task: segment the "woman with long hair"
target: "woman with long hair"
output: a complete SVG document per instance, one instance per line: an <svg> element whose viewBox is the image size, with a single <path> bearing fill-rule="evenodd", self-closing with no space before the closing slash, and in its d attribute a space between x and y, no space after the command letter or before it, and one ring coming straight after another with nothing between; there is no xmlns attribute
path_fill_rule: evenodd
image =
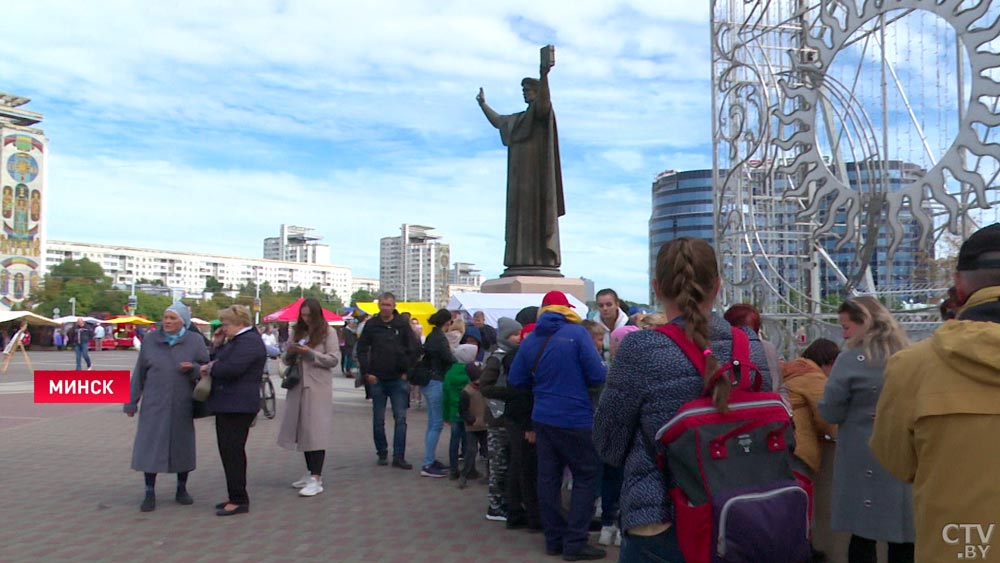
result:
<svg viewBox="0 0 1000 563"><path fill-rule="evenodd" d="M658 252L653 286L668 322L677 324L706 356L706 366L700 374L678 345L665 334L652 330L637 331L625 336L617 350L595 417L593 430L595 445L607 464L624 467L624 480L620 500L620 516L623 535L619 563L684 562L673 525L674 508L667 491L674 486L673 478L659 469L655 453L656 431L675 415L681 406L707 392L711 393L716 408L727 408L730 384L720 379L712 389L706 389L707 381L732 354L732 328L723 317L712 312L721 282L714 250L705 240L681 237L663 245ZM766 374L766 359L759 340L748 332L752 360ZM762 388L767 389L769 380L765 377Z"/></svg>
<svg viewBox="0 0 1000 563"><path fill-rule="evenodd" d="M837 357L818 406L819 412L828 423L839 425L834 465L831 526L834 530L852 533L848 550L848 563L873 563L877 561L876 542L887 541L889 563L913 562L915 535L911 487L889 474L874 457L868 446L873 430L876 408L882 390L884 369L889 357L907 346L908 340L905 332L882 304L873 297L863 296L846 300L838 310L845 340L845 350Z"/></svg>
<svg viewBox="0 0 1000 563"><path fill-rule="evenodd" d="M443 384L444 376L456 361L445 333L451 327L452 315L447 309L440 309L427 320L433 328L423 344L423 355L421 361L431 374L428 383L419 389L426 400L428 420L425 436L425 457L421 472L422 476L434 478L446 477L445 466L436 460L436 450L443 427Z"/></svg>
<svg viewBox="0 0 1000 563"><path fill-rule="evenodd" d="M291 485L299 490L299 495L309 497L323 492L322 473L326 449L332 445L333 421L333 370L340 358L338 337L325 320L320 303L315 298L308 298L302 304L284 358L286 365L297 362L301 377L301 382L288 391L285 407L277 442L282 448L303 452L308 473Z"/></svg>

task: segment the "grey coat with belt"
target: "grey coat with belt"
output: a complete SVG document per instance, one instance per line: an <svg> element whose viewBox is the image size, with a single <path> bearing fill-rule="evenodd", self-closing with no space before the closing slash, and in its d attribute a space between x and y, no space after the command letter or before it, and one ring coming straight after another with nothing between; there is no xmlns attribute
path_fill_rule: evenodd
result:
<svg viewBox="0 0 1000 563"><path fill-rule="evenodd" d="M333 369L340 360L339 340L335 331L330 329L324 342L319 344L308 353L301 356L300 367L302 378L300 384L288 391L283 415L277 441L279 446L286 449L303 452L328 449L332 447L333 437ZM297 355L286 353L285 362L295 361Z"/></svg>
<svg viewBox="0 0 1000 563"><path fill-rule="evenodd" d="M143 342L131 379L130 402L124 406L124 413L139 412L137 433L135 438L131 467L135 470L150 473L173 473L195 470L195 432L192 413L192 392L200 365L208 363L209 356L203 337L188 330L173 347L169 346L163 332L159 330L149 334ZM189 373L180 372L179 365L184 362L191 362L196 365Z"/></svg>
<svg viewBox="0 0 1000 563"><path fill-rule="evenodd" d="M871 452L868 445L873 430L876 408L883 386L884 361L869 365L860 347L842 351L835 363L818 406L819 413L829 423L839 425L834 464L831 526L834 530L848 532L865 538L897 543L914 542L915 535L911 487L895 478L884 469Z"/></svg>

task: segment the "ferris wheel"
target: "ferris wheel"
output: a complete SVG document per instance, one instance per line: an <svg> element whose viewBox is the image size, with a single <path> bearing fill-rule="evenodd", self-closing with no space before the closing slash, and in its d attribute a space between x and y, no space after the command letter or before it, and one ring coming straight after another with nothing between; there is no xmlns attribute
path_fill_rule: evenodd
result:
<svg viewBox="0 0 1000 563"><path fill-rule="evenodd" d="M940 291L941 282L929 271L946 232L961 236L982 223L996 222L1000 180L1000 3L978 0L712 0L712 47L713 131L716 235L729 302L753 302L777 312L803 316L818 316L832 297L859 292L906 296Z"/></svg>

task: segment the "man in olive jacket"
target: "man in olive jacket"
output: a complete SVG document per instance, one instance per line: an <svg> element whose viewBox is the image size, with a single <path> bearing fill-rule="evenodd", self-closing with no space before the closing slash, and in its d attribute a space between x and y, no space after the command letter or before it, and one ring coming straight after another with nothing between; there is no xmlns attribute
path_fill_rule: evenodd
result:
<svg viewBox="0 0 1000 563"><path fill-rule="evenodd" d="M388 445L384 426L387 399L391 404L395 424L393 444L393 467L410 470L413 466L405 460L406 430L406 415L409 397L409 386L406 380L406 372L419 360L420 344L408 322L395 312L396 300L392 293L384 293L378 297L379 315L368 320L358 343L358 356L361 372L364 376L366 384L370 386L373 405L373 435L379 465L388 465Z"/></svg>
<svg viewBox="0 0 1000 563"><path fill-rule="evenodd" d="M1000 435L1000 223L975 232L961 247L954 281L960 303L965 303L956 320L950 320L936 330L932 337L894 355L886 367L884 388L879 400L870 447L883 466L899 479L913 483L916 538L915 562L929 563L962 560L1000 560L1000 488L995 481L1000 469L1000 449L995 447L996 436Z"/></svg>

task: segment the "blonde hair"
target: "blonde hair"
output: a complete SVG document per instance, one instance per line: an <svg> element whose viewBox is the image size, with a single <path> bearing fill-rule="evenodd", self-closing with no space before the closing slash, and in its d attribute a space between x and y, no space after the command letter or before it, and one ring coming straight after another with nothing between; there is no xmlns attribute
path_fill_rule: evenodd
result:
<svg viewBox="0 0 1000 563"><path fill-rule="evenodd" d="M464 319L462 316L458 316L453 319L448 332L458 332L464 335L466 331L466 324Z"/></svg>
<svg viewBox="0 0 1000 563"><path fill-rule="evenodd" d="M592 336L604 336L605 331L598 322L588 319L584 319L581 324L588 332Z"/></svg>
<svg viewBox="0 0 1000 563"><path fill-rule="evenodd" d="M641 329L653 329L659 326L666 325L668 321L666 314L661 312L653 313L644 315L638 319L637 318L636 325Z"/></svg>
<svg viewBox="0 0 1000 563"><path fill-rule="evenodd" d="M253 324L249 308L243 305L234 304L224 309L219 312L219 319L222 321L228 321L243 326L250 326Z"/></svg>
<svg viewBox="0 0 1000 563"><path fill-rule="evenodd" d="M838 312L846 314L850 320L862 326L862 330L855 336L847 340L846 346L850 348L861 348L869 365L883 363L891 356L909 345L909 341L905 331L891 315L889 311L875 298L868 296L861 296L846 300L841 306Z"/></svg>

